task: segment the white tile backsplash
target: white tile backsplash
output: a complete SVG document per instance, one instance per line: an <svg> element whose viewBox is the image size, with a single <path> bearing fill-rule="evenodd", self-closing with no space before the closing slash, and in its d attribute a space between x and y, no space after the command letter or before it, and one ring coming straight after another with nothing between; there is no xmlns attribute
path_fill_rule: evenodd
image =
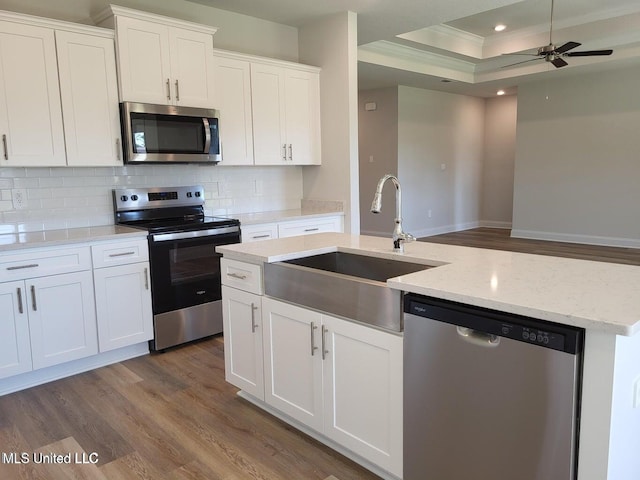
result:
<svg viewBox="0 0 640 480"><path fill-rule="evenodd" d="M0 167L0 231L27 232L53 229L108 225L113 224L112 189L134 187L163 187L193 185L203 185L205 192L205 212L209 215L224 215L300 208L302 196L302 167L237 167L182 165L129 165L122 167L82 168L78 167L34 168ZM26 209L18 210L13 208L11 192L15 188L27 189Z"/></svg>

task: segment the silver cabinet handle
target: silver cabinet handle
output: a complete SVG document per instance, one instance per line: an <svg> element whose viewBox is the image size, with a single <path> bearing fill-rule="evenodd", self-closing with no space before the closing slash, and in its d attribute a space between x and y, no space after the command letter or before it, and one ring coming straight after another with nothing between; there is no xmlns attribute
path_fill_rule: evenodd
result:
<svg viewBox="0 0 640 480"><path fill-rule="evenodd" d="M315 324L315 322L311 322L310 326L311 330L310 340L311 344L311 356L314 356L314 352L319 348L315 346L315 331L318 327Z"/></svg>
<svg viewBox="0 0 640 480"><path fill-rule="evenodd" d="M287 160L286 155L286 144L283 144L282 149L282 157L283 161L285 161Z"/></svg>
<svg viewBox="0 0 640 480"><path fill-rule="evenodd" d="M292 144L289 144L288 148L289 150L289 160L292 161Z"/></svg>
<svg viewBox="0 0 640 480"><path fill-rule="evenodd" d="M109 257L114 258L112 257L117 257L133 255L136 253L133 251L128 251L130 252L125 252L119 253L109 254Z"/></svg>
<svg viewBox="0 0 640 480"><path fill-rule="evenodd" d="M317 231L320 229L317 227L313 228L309 228L304 230L304 232L310 232Z"/></svg>
<svg viewBox="0 0 640 480"><path fill-rule="evenodd" d="M257 326L255 319L255 312L258 308L252 301L251 306L251 327L252 333L255 333Z"/></svg>
<svg viewBox="0 0 640 480"><path fill-rule="evenodd" d="M244 280L248 277L245 275L240 274L233 272L231 273L227 273L227 276L241 280Z"/></svg>
<svg viewBox="0 0 640 480"><path fill-rule="evenodd" d="M121 160L121 158L120 139L118 137L115 141L116 149L116 157L119 162Z"/></svg>
<svg viewBox="0 0 640 480"><path fill-rule="evenodd" d="M144 283L146 291L147 290L149 290L149 283L148 268L145 267L144 270L144 277L145 283Z"/></svg>
<svg viewBox="0 0 640 480"><path fill-rule="evenodd" d="M263 235L257 235L250 237L253 239L269 238L272 236L269 234L265 234Z"/></svg>
<svg viewBox="0 0 640 480"><path fill-rule="evenodd" d="M33 311L37 311L37 307L36 298L35 289L34 285L31 285L30 288L32 299L32 307Z"/></svg>
<svg viewBox="0 0 640 480"><path fill-rule="evenodd" d="M22 294L21 289L19 286L17 289L17 297L19 308L19 312L20 314L24 313L22 299Z"/></svg>
<svg viewBox="0 0 640 480"><path fill-rule="evenodd" d="M175 85L176 97L176 101L178 101L180 100L179 93L179 82L176 78Z"/></svg>
<svg viewBox="0 0 640 480"><path fill-rule="evenodd" d="M321 340L322 356L322 360L325 360L327 352L328 354L329 352L325 347L326 344L325 335L328 331L328 330L323 324L321 332Z"/></svg>
<svg viewBox="0 0 640 480"><path fill-rule="evenodd" d="M167 100L171 100L170 87L170 80L168 77L166 81L167 96Z"/></svg>
<svg viewBox="0 0 640 480"><path fill-rule="evenodd" d="M24 269L35 268L39 266L39 264L25 264L27 265L22 265L16 266L6 267L6 270L10 271Z"/></svg>
<svg viewBox="0 0 640 480"><path fill-rule="evenodd" d="M7 160L8 160L8 154L7 139L7 135L3 133L2 138L4 154L4 159Z"/></svg>

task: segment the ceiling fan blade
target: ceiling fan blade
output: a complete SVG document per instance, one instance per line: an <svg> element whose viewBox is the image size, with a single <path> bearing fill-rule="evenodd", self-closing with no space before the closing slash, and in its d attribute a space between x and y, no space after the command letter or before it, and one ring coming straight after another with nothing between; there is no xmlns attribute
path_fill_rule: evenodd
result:
<svg viewBox="0 0 640 480"><path fill-rule="evenodd" d="M570 57L591 56L604 56L611 55L613 51L614 50L608 49L606 50L600 50L582 51L566 53L565 55Z"/></svg>
<svg viewBox="0 0 640 480"><path fill-rule="evenodd" d="M556 54L561 54L566 52L581 45L581 43L575 42L567 42L554 50Z"/></svg>
<svg viewBox="0 0 640 480"><path fill-rule="evenodd" d="M530 62L542 59L544 57L537 57L539 58L535 58L519 62L514 63L507 65L502 66L501 68L505 68L514 66Z"/></svg>
<svg viewBox="0 0 640 480"><path fill-rule="evenodd" d="M551 63L557 68L563 67L568 65L568 63L564 60L561 58L558 57L551 60Z"/></svg>

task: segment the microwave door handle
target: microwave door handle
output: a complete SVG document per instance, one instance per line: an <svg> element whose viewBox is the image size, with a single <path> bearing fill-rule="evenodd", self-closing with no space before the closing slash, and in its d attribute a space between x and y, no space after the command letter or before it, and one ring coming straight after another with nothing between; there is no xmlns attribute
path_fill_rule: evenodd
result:
<svg viewBox="0 0 640 480"><path fill-rule="evenodd" d="M207 118L202 118L203 122L205 131L205 141L204 152L202 153L208 154L210 150L211 144L211 132L210 128L209 119Z"/></svg>

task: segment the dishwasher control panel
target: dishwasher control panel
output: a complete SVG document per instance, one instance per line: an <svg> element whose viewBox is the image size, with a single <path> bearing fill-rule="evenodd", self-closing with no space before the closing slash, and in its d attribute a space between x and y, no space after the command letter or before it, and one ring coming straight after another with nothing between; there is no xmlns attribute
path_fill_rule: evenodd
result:
<svg viewBox="0 0 640 480"><path fill-rule="evenodd" d="M565 342L565 337L563 334L542 330L538 328L512 324L508 323L501 323L499 332L488 332L504 337L525 341L525 342L549 347L558 350L564 350Z"/></svg>

